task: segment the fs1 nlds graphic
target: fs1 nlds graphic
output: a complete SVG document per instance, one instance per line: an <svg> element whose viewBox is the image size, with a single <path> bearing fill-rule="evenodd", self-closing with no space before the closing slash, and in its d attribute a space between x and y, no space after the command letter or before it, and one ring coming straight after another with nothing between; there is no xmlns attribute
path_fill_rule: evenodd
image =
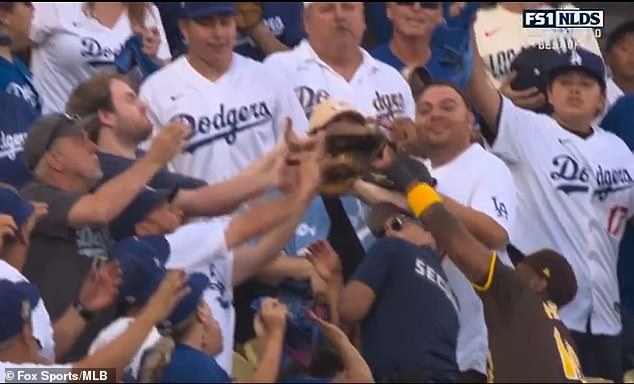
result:
<svg viewBox="0 0 634 384"><path fill-rule="evenodd" d="M601 37L601 29L604 25L604 10L585 10L563 9L532 9L523 11L523 28L593 28L596 37Z"/></svg>

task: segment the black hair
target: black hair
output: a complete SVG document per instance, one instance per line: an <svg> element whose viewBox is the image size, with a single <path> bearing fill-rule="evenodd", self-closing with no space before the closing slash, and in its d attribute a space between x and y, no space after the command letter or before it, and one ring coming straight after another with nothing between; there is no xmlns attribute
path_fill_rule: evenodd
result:
<svg viewBox="0 0 634 384"><path fill-rule="evenodd" d="M421 88L419 92L415 96L415 101L418 101L420 97L422 97L427 90L435 86L438 87L443 86L448 87L452 89L459 95L466 106L468 110L473 112L473 107L466 95L460 88L453 83L449 81L439 80L432 80L430 83L425 85L425 87Z"/></svg>
<svg viewBox="0 0 634 384"><path fill-rule="evenodd" d="M618 43L629 33L634 33L634 20L628 20L618 26L609 34L607 38L605 48L607 54L614 48L614 46Z"/></svg>

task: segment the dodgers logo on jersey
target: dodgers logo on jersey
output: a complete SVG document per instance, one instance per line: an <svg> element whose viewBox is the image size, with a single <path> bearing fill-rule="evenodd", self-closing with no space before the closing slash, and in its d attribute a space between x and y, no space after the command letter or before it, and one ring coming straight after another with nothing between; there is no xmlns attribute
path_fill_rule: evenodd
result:
<svg viewBox="0 0 634 384"><path fill-rule="evenodd" d="M108 47L103 47L96 39L88 37L84 37L81 41L82 48L80 52L81 56L90 59L86 63L92 66L112 65L115 58L121 50L123 46L123 44L119 47L115 49Z"/></svg>
<svg viewBox="0 0 634 384"><path fill-rule="evenodd" d="M29 103L33 108L38 108L38 98L36 94L30 86L26 85L22 86L14 82L12 82L7 85L6 90L5 88L6 93L13 95L22 99Z"/></svg>
<svg viewBox="0 0 634 384"><path fill-rule="evenodd" d="M217 270L216 266L213 263L210 267L210 279L209 288L217 294L216 300L223 309L231 308L232 302L227 296L227 292L226 285L224 279L224 275Z"/></svg>
<svg viewBox="0 0 634 384"><path fill-rule="evenodd" d="M189 144L185 147L185 151L189 153L193 153L201 147L223 138L227 144L232 145L236 143L238 133L270 122L274 119L271 111L265 101L260 101L247 105L243 105L236 107L228 107L223 103L220 104L218 112L210 116L201 116L197 118L188 114L179 114L171 118L170 121L180 121L184 123L191 129L192 133L189 139Z"/></svg>
<svg viewBox="0 0 634 384"><path fill-rule="evenodd" d="M397 117L401 117L405 115L405 101L404 96L400 93L394 93L382 94L375 90L375 96L373 100L373 106L376 112L376 119L384 119L391 120Z"/></svg>
<svg viewBox="0 0 634 384"><path fill-rule="evenodd" d="M557 156L553 159L552 163L557 169L550 174L551 179L557 181L562 181L556 188L569 195L572 193L585 193L590 191L590 182L591 172L577 162L572 156L564 154ZM627 169L620 168L614 169L607 169L602 166L598 166L593 175L596 183L596 188L593 192L599 199L600 201L604 201L610 194L633 187L634 182Z"/></svg>
<svg viewBox="0 0 634 384"><path fill-rule="evenodd" d="M319 89L315 90L307 86L300 86L295 88L295 92L298 99L307 117L309 117L312 113L313 108L324 100L330 97L329 93L323 89Z"/></svg>
<svg viewBox="0 0 634 384"><path fill-rule="evenodd" d="M27 137L27 133L22 133L6 134L0 131L0 159L4 158L8 158L10 160L15 161L18 153L22 152Z"/></svg>

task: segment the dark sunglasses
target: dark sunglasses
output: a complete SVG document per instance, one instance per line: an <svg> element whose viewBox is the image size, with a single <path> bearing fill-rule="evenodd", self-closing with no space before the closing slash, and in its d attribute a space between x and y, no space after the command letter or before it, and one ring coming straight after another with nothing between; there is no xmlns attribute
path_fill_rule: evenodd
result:
<svg viewBox="0 0 634 384"><path fill-rule="evenodd" d="M403 229L406 222L408 218L404 215L399 215L390 220L387 224L381 235L381 237L385 236L387 229L388 228L395 232L399 232Z"/></svg>
<svg viewBox="0 0 634 384"><path fill-rule="evenodd" d="M436 9L440 8L441 4L441 2L397 2L398 5L411 6L416 5L414 4L419 4L421 8L426 9Z"/></svg>

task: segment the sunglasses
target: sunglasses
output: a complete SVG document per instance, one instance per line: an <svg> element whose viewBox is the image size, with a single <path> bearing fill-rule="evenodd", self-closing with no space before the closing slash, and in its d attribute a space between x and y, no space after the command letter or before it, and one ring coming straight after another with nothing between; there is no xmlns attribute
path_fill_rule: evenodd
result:
<svg viewBox="0 0 634 384"><path fill-rule="evenodd" d="M426 9L439 9L441 5L441 2L397 2L398 5L409 6L414 6L415 4L419 4L421 8Z"/></svg>
<svg viewBox="0 0 634 384"><path fill-rule="evenodd" d="M385 236L386 231L389 229L395 232L399 232L404 228L405 224L409 218L405 215L399 215L390 220L386 225L381 235L381 237Z"/></svg>

